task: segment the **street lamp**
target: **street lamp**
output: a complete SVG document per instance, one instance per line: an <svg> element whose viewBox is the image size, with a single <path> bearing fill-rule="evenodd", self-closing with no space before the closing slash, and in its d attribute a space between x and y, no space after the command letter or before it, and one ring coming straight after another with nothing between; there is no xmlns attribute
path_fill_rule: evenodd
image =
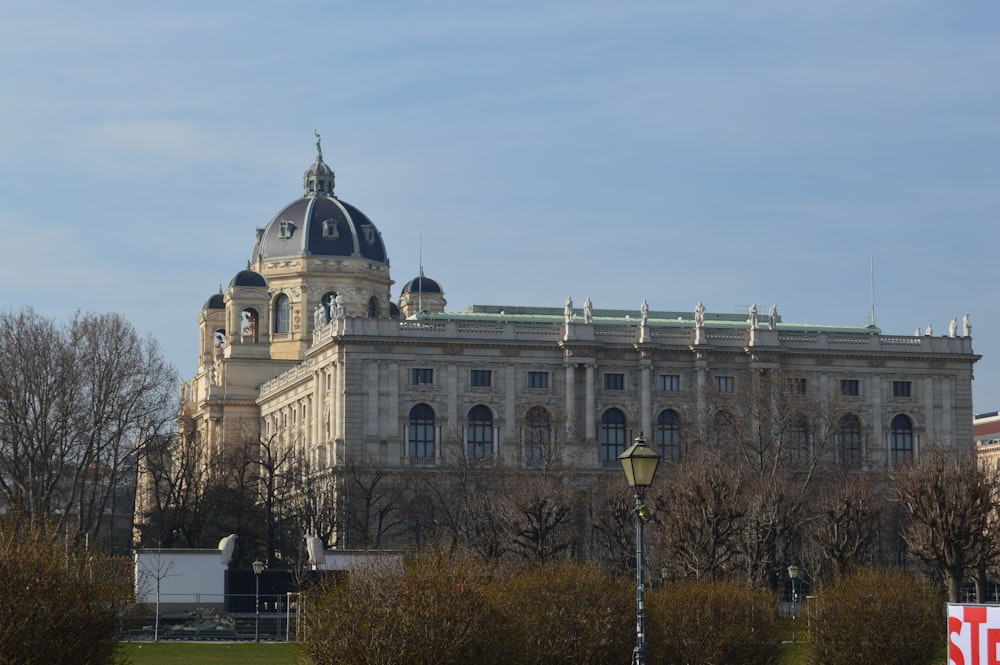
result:
<svg viewBox="0 0 1000 665"><path fill-rule="evenodd" d="M265 567L265 563L257 559L252 564L253 571L255 576L255 642L260 642L260 636L259 627L260 625L260 603L259 584L260 576Z"/></svg>
<svg viewBox="0 0 1000 665"><path fill-rule="evenodd" d="M644 615L644 524L648 519L648 512L643 499L645 491L652 483L660 457L655 450L646 446L645 440L640 432L633 445L618 457L624 469L629 486L633 488L635 499L636 533L636 645L634 650L633 665L645 665Z"/></svg>
<svg viewBox="0 0 1000 665"><path fill-rule="evenodd" d="M800 570L797 566L793 564L786 569L791 580L792 594L792 601L793 633L792 635L794 643L796 640L796 615L798 595L797 596L796 582L799 578Z"/></svg>

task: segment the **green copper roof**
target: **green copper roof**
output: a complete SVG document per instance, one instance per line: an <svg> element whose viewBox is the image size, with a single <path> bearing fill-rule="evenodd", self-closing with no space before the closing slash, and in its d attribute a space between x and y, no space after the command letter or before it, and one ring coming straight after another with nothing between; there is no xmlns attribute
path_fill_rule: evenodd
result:
<svg viewBox="0 0 1000 665"><path fill-rule="evenodd" d="M411 317L418 320L507 321L516 322L565 323L564 308L493 305L474 305L460 311L439 313L421 312ZM848 333L872 335L881 334L881 330L873 326L850 326L784 322L779 314L776 318L776 327L783 331ZM640 310L599 309L595 308L592 312L593 325L640 325ZM648 315L648 327L672 327L689 328L694 327L694 312L661 311L649 310ZM730 314L705 312L703 327L717 329L748 329L748 315L736 313ZM583 324L584 320L583 308L573 307L574 323ZM760 329L767 329L768 324L766 314L760 318Z"/></svg>

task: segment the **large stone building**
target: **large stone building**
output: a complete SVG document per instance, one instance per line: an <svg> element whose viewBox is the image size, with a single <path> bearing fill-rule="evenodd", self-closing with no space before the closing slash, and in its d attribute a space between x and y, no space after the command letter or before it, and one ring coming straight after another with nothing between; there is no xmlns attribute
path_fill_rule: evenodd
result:
<svg viewBox="0 0 1000 665"><path fill-rule="evenodd" d="M450 455L489 465L526 469L550 463L553 453L565 467L594 474L621 469L616 456L642 431L666 457L680 458L694 442L708 440L718 416L717 397L741 392L753 369L782 373L792 392L837 400L843 411L836 434L839 460L858 469L885 470L930 443L971 446L973 351L967 329L945 335L885 335L878 328L786 323L775 311L735 315L706 312L701 304L686 311L649 311L644 302L633 310L593 308L589 302L552 307L478 306L449 313L441 285L422 274L404 283L394 302L388 252L378 229L362 212L334 195L334 176L317 145L317 159L304 174L304 195L283 208L257 234L247 269L237 273L223 292L210 296L200 312L200 354L197 374L184 386L185 410L209 452L259 436L292 448L317 471L355 459L371 460L386 469L440 466ZM815 433L803 432L802 444L807 450ZM622 295L638 302L643 293Z"/></svg>

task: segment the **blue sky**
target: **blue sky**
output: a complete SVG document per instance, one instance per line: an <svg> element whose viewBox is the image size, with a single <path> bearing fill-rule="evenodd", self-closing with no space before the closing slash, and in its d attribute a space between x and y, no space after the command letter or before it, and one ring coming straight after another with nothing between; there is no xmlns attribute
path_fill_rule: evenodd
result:
<svg viewBox="0 0 1000 665"><path fill-rule="evenodd" d="M323 135L324 157L337 173L337 195L363 210L383 232L398 287L417 274L421 236L425 271L443 285L452 311L473 304L561 305L567 296L602 307L692 310L700 299L710 311L731 312L776 303L785 321L863 325L871 310L870 265L874 256L877 323L886 333L907 334L931 324L942 335L952 317L970 312L976 353L975 411L1000 408L1000 228L1000 5L993 0L734 0L431 2L64 2L5 0L0 28L0 247L0 310L30 307L63 321L75 310L120 312L156 339L183 377L196 370L198 308L247 263L256 229L301 192L301 175L314 158L314 127Z"/></svg>

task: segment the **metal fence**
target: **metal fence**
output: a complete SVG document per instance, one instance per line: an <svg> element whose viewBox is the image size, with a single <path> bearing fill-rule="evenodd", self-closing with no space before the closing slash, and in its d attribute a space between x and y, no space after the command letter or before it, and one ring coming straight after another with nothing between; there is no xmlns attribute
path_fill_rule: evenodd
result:
<svg viewBox="0 0 1000 665"><path fill-rule="evenodd" d="M122 638L130 641L177 640L202 641L295 641L299 624L299 593L274 594L160 594L159 603L152 602L137 605L126 622Z"/></svg>

